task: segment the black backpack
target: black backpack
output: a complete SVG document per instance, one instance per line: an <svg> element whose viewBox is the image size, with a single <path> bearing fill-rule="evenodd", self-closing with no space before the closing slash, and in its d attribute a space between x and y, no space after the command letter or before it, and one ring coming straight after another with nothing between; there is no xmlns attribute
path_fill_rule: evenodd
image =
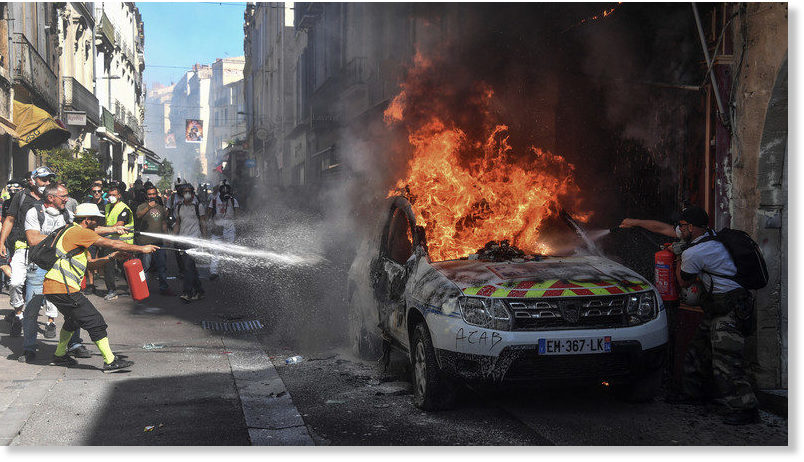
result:
<svg viewBox="0 0 804 462"><path fill-rule="evenodd" d="M764 288L769 280L768 270L762 253L756 242L744 231L727 228L723 228L714 236L708 236L697 243L713 240L720 242L724 245L731 257L737 269L736 275L732 276L721 275L716 273L708 273L715 276L732 279L746 289L753 290Z"/></svg>
<svg viewBox="0 0 804 462"><path fill-rule="evenodd" d="M41 241L29 249L28 256L29 261L35 263L41 268L47 270L52 269L58 259L56 252L56 244L62 236L71 225L65 225L53 231L49 234ZM79 254L85 250L80 247L67 252L67 257L71 258Z"/></svg>

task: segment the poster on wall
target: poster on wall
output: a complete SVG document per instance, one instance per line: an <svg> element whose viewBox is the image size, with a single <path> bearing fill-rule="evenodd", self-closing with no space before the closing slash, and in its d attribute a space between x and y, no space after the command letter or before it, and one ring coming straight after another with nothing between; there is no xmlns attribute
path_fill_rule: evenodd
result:
<svg viewBox="0 0 804 462"><path fill-rule="evenodd" d="M203 140L203 121L195 119L186 119L185 141L188 143L201 143Z"/></svg>
<svg viewBox="0 0 804 462"><path fill-rule="evenodd" d="M169 133L165 135L165 149L176 149L176 143L175 134L173 133Z"/></svg>

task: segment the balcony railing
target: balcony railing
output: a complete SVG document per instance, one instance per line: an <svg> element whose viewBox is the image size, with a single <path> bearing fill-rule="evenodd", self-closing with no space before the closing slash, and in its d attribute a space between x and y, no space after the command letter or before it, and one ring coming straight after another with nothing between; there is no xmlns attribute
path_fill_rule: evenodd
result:
<svg viewBox="0 0 804 462"><path fill-rule="evenodd" d="M16 82L24 85L37 95L48 105L50 110L54 112L58 109L58 78L52 71L47 63L23 34L14 33L14 47L16 60L13 71L13 77Z"/></svg>
<svg viewBox="0 0 804 462"><path fill-rule="evenodd" d="M96 125L100 125L100 115L98 98L73 77L63 77L62 79L64 96L63 101L64 108L68 110L79 111L86 111L87 119Z"/></svg>
<svg viewBox="0 0 804 462"><path fill-rule="evenodd" d="M368 64L368 58L364 57L355 57L346 64L343 71L344 84L347 88L357 84L366 83L371 76L370 70Z"/></svg>

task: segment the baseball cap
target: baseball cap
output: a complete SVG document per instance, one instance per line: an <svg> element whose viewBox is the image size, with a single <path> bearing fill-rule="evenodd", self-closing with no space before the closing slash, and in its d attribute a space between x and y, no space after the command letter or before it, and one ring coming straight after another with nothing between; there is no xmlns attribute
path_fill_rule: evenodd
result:
<svg viewBox="0 0 804 462"><path fill-rule="evenodd" d="M31 178L42 178L52 176L56 176L56 174L50 170L47 166L41 166L31 172Z"/></svg>
<svg viewBox="0 0 804 462"><path fill-rule="evenodd" d="M75 213L74 212L75 217L99 217L103 218L104 216L96 205L92 203L82 203L77 206Z"/></svg>
<svg viewBox="0 0 804 462"><path fill-rule="evenodd" d="M704 228L709 225L709 217L706 211L700 207L695 206L691 206L684 209L681 213L680 220L683 220L695 226Z"/></svg>

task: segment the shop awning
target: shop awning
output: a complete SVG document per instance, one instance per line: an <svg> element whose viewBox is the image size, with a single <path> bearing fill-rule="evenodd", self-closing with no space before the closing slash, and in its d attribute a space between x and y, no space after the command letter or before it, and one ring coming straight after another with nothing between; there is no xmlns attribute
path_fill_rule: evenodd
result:
<svg viewBox="0 0 804 462"><path fill-rule="evenodd" d="M35 149L48 149L60 145L69 139L70 133L61 122L55 119L46 111L32 104L21 103L15 100L14 103L14 120L17 125L16 131L19 135L18 143L20 147L27 147Z"/></svg>

